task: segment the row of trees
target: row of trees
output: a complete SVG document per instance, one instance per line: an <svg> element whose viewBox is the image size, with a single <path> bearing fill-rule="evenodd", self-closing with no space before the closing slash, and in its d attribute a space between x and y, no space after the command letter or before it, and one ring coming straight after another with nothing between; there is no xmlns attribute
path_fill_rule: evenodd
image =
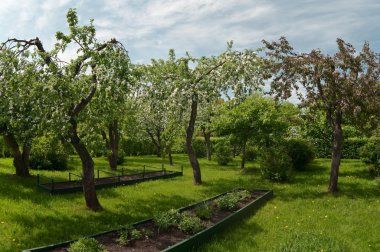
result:
<svg viewBox="0 0 380 252"><path fill-rule="evenodd" d="M0 114L0 133L13 154L17 176L29 176L28 164L32 140L37 136L49 133L72 145L82 162L83 189L87 207L93 210L100 210L101 206L96 195L94 179L94 163L87 144L92 138L101 136L106 148L111 169L117 169L118 156L122 128L131 121L127 119L132 115L157 147L157 153L163 157L166 151L172 164L171 150L177 136L184 132L186 149L193 172L194 184L198 185L202 183L201 171L193 145L194 134L197 126L204 135L210 160L210 139L212 132L211 122L218 125L218 134L233 134L241 147L243 155L241 167L244 172L246 142L253 141L267 144L271 137L280 137L272 133L281 131L285 117L291 118L295 112L287 105L253 96L244 105L246 109L233 109L253 93L264 87L264 80L269 79L272 84L271 92L282 98L288 98L294 89L298 90L304 106L325 112L334 132L333 153L329 191L336 192L342 137L341 123L344 112L356 125L366 127L361 117L371 115L377 119L379 88L379 66L376 55L365 45L361 53L356 53L352 46L338 39L339 52L332 57L315 50L308 54L296 54L284 37L278 42L264 42L267 57L262 57L253 50L236 51L229 42L226 51L217 56L195 58L189 54L179 59L171 49L168 59L153 60L147 65L132 64L123 45L115 39L104 42L98 42L92 20L89 25L79 26L76 10L70 9L66 15L70 33L57 32L55 47L47 52L39 38L29 40L11 39L2 44L0 54ZM67 62L60 60L67 49L77 48L77 54ZM223 98L232 100L219 117L215 119L216 109L223 102Z"/></svg>

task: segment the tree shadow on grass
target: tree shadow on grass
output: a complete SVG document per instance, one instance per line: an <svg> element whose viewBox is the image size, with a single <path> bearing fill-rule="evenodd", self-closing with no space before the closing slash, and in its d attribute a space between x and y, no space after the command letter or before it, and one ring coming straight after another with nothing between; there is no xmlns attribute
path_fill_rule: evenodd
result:
<svg viewBox="0 0 380 252"><path fill-rule="evenodd" d="M222 243L226 245L230 251L239 251L238 245L242 243L235 241L243 239L244 241L244 246L248 248L253 248L257 246L254 237L259 234L265 231L261 226L254 222L249 222L246 218L242 221L236 222L231 225L227 228L220 232L214 235L208 242L208 244L217 244ZM200 251L204 251L208 245L204 244L197 248L192 250L192 252ZM226 251L226 247L217 247L219 248L212 247L213 251L219 251L223 252ZM241 233L241 238L231 238L231 236L239 236ZM251 213L253 215L257 212L255 211ZM249 233L249 237L245 236Z"/></svg>
<svg viewBox="0 0 380 252"><path fill-rule="evenodd" d="M11 215L12 222L22 223L22 226L29 231L22 236L22 249L52 244L80 238L80 237L116 229L130 225L136 222L151 218L158 212L166 211L172 208L178 208L191 203L191 199L176 195L174 196L162 197L162 196L151 199L136 200L135 202L122 203L118 204L113 210L109 210L106 205L104 210L96 213L90 212L86 215L69 215L63 216L58 212L53 210L49 212L41 213L35 213L32 218L21 214Z"/></svg>

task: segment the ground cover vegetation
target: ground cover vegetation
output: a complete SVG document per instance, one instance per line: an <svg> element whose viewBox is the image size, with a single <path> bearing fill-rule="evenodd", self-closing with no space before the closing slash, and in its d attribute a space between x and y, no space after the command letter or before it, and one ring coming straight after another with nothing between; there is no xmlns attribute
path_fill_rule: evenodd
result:
<svg viewBox="0 0 380 252"><path fill-rule="evenodd" d="M329 176L329 159L318 159L309 164L304 171L294 171L289 183L280 183L262 179L259 163L247 162L245 175L241 174L240 167L241 159L237 158L227 166L219 166L216 161L208 161L203 158L199 160L204 170L204 184L199 187L192 187L192 172L185 154L174 154L175 163L186 165L184 176L164 181L152 181L130 186L125 186L98 190L98 195L104 206L104 210L99 212L89 212L83 204L83 197L80 192L67 195L52 195L37 191L35 177L24 179L13 176L12 158L0 159L1 190L0 205L0 237L1 251L14 251L79 238L83 236L129 225L135 222L155 216L160 213L179 208L237 187L243 187L247 189L262 188L273 188L275 197L248 219L229 228L198 251L236 251L240 250L251 251L255 250L270 251L280 247L290 246L296 236L300 247L307 246L310 240L316 240L317 251L335 244L346 251L377 251L379 223L375 220L380 213L379 184L368 171L367 166L359 160L342 160L341 176L340 181L341 191L334 195L326 194L326 182ZM126 167L149 163L161 164L162 159L155 156L126 157ZM68 172L60 171L37 171L47 177L66 178ZM71 172L81 172L81 165L78 157L73 157L69 162L68 166ZM94 159L96 167L107 168L108 164L106 157ZM36 174L36 170L31 170L32 175Z"/></svg>

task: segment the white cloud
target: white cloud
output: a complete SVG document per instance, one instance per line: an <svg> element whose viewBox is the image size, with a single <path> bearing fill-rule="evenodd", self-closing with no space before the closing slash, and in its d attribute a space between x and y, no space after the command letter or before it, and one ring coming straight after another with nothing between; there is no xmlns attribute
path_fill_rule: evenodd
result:
<svg viewBox="0 0 380 252"><path fill-rule="evenodd" d="M310 0L306 1L254 0L226 0L222 1L208 0L102 0L82 0L78 1L66 0L46 0L42 1L32 0L26 1L6 0L0 2L0 20L1 40L11 37L28 38L38 36L45 41L46 46L52 47L53 42L52 38L57 30L67 31L65 16L68 8L77 7L81 25L88 22L89 18L94 18L98 36L102 41L114 37L126 44L126 48L130 51L132 59L138 59L147 62L152 57L166 57L168 48L174 48L179 54L188 51L195 55L219 53L225 49L226 41L233 40L237 48L253 48L261 46L261 39L273 40L285 35L297 50L308 50L318 47L324 51L333 52L336 46L335 41L338 36L360 47L364 40L369 40L374 49L378 51L380 47L380 39L378 33L380 26L380 2L376 0L340 0L332 1L324 0L318 1Z"/></svg>

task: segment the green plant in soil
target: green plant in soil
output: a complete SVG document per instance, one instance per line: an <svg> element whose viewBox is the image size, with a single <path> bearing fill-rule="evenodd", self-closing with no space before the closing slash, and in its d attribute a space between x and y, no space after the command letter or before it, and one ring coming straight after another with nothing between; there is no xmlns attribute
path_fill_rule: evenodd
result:
<svg viewBox="0 0 380 252"><path fill-rule="evenodd" d="M107 252L103 245L99 244L99 243L96 239L92 238L82 238L77 241L71 244L71 245L68 250L68 252Z"/></svg>
<svg viewBox="0 0 380 252"><path fill-rule="evenodd" d="M154 222L160 231L161 230L166 230L177 225L181 219L181 215L177 210L173 209L170 210L165 212L164 212L156 214L154 218Z"/></svg>
<svg viewBox="0 0 380 252"><path fill-rule="evenodd" d="M183 213L182 216L182 217L178 225L178 228L185 233L194 234L200 231L205 228L204 225L199 217L191 215L187 213Z"/></svg>
<svg viewBox="0 0 380 252"><path fill-rule="evenodd" d="M206 203L203 203L195 208L195 212L196 216L203 220L209 220L211 217L213 213L213 209L211 205Z"/></svg>
<svg viewBox="0 0 380 252"><path fill-rule="evenodd" d="M235 192L239 197L241 200L248 198L252 195L251 194L249 191L245 190L240 190L242 191L237 191Z"/></svg>
<svg viewBox="0 0 380 252"><path fill-rule="evenodd" d="M221 209L231 211L236 209L240 200L240 198L239 194L235 193L227 193L227 194L215 200L216 205Z"/></svg>
<svg viewBox="0 0 380 252"><path fill-rule="evenodd" d="M120 231L119 233L119 237L117 240L118 243L125 246L126 245L130 244L133 241L141 238L143 234L142 233L142 232L136 229L132 226L128 226Z"/></svg>
<svg viewBox="0 0 380 252"><path fill-rule="evenodd" d="M153 237L154 233L152 230L145 228L144 227L141 231L143 236L146 238L144 239L148 239L152 237Z"/></svg>

